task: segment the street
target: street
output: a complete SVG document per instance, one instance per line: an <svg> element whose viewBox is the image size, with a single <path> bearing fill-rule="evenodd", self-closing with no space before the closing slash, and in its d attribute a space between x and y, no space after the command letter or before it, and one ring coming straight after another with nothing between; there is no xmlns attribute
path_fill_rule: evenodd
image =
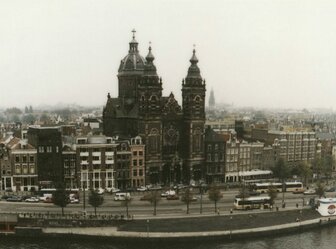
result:
<svg viewBox="0 0 336 249"><path fill-rule="evenodd" d="M10 202L1 199L0 206L0 212L1 212L42 213L52 212L53 213L61 211L60 207L56 206L51 203L40 203ZM164 216L181 216L186 214L187 206L180 200L168 200L165 198L161 198L157 205L157 215ZM141 201L140 198L146 193L142 192L135 192L131 194L132 200L129 204L129 214L139 217L151 216L153 213L153 205L148 201ZM100 213L116 215L125 214L126 208L122 201L113 201L114 195L105 192L103 205L97 208L97 212ZM222 191L223 197L220 201L217 202L217 208L221 214L229 213L233 206L234 198L238 193L238 189L233 190ZM306 205L310 198L317 197L313 195L294 194L292 193L285 193L286 208L296 208L297 203L299 209ZM210 201L207 194L203 194L202 199L202 214L212 214L215 212L214 203ZM81 213L84 209L84 204L81 192L80 197L81 202L78 204L68 204L64 210L67 213ZM200 196L196 194L197 200L190 203L189 210L189 214L200 214L201 206ZM282 193L279 193L275 201L274 207L282 207ZM88 204L88 194L86 194L85 211L90 213L94 211L93 207ZM234 210L234 214L243 213L246 211L240 211ZM258 212L258 210L253 210L253 212ZM267 196L267 194L262 195Z"/></svg>

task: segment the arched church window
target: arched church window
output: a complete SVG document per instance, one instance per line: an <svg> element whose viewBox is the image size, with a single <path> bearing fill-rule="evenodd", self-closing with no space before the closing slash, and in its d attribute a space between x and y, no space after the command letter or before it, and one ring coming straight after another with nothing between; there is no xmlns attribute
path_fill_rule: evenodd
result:
<svg viewBox="0 0 336 249"><path fill-rule="evenodd" d="M201 139L202 133L200 128L197 128L193 133L193 151L196 152L200 152L201 150L201 143L202 137Z"/></svg>
<svg viewBox="0 0 336 249"><path fill-rule="evenodd" d="M148 141L149 139L149 151L153 153L158 152L159 148L160 138L159 140L159 135L160 135L158 130L154 128L152 128L149 134Z"/></svg>
<svg viewBox="0 0 336 249"><path fill-rule="evenodd" d="M152 102L156 102L157 100L157 96L155 95L151 95L150 100Z"/></svg>

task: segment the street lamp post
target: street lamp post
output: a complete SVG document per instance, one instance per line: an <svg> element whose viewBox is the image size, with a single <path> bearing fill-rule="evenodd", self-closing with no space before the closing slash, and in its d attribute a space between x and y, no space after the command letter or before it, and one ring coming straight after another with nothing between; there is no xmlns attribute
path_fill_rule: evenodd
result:
<svg viewBox="0 0 336 249"><path fill-rule="evenodd" d="M200 184L200 214L202 214L202 209L203 209L202 205L203 191L202 184Z"/></svg>

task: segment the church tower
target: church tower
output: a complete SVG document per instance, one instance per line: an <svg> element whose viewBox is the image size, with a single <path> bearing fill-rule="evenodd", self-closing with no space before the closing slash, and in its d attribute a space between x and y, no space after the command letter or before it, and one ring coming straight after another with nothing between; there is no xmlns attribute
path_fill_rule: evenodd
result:
<svg viewBox="0 0 336 249"><path fill-rule="evenodd" d="M205 80L202 80L199 67L197 66L198 61L194 48L192 57L190 60L191 64L188 70L187 77L182 82L182 98L183 120L183 134L184 138L183 154L184 179L197 181L202 179L204 175L204 137L205 115Z"/></svg>
<svg viewBox="0 0 336 249"><path fill-rule="evenodd" d="M137 102L139 97L138 94L138 85L144 72L146 61L139 53L138 48L138 43L135 38L135 30L133 30L133 36L131 41L129 44L129 50L127 55L121 60L118 72L118 98L111 98L109 93L106 105L103 111L103 121L104 119L103 127L105 135L110 136L118 135L120 137L133 137L138 135L138 109Z"/></svg>
<svg viewBox="0 0 336 249"><path fill-rule="evenodd" d="M162 118L161 114L162 96L162 80L158 77L156 68L153 62L155 58L152 53L152 49L150 45L146 60L143 75L138 86L138 103L137 101L139 117L138 122L139 134L144 140L146 147L146 170L147 182L157 183L160 182L161 175L162 157Z"/></svg>

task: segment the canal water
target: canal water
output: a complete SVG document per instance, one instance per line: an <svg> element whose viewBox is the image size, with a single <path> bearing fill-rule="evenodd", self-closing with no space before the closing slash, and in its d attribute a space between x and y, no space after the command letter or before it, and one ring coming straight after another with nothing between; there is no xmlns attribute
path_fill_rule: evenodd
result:
<svg viewBox="0 0 336 249"><path fill-rule="evenodd" d="M285 235L274 237L259 238L249 239L231 242L215 241L206 241L203 243L199 241L186 243L158 242L147 244L126 242L122 243L113 242L112 240L72 240L57 238L42 240L37 239L21 240L15 240L7 238L0 238L0 249L4 248L9 249L60 249L64 248L79 249L285 249L316 249L327 249L334 248L336 241L336 226L319 229L311 230L307 232Z"/></svg>

